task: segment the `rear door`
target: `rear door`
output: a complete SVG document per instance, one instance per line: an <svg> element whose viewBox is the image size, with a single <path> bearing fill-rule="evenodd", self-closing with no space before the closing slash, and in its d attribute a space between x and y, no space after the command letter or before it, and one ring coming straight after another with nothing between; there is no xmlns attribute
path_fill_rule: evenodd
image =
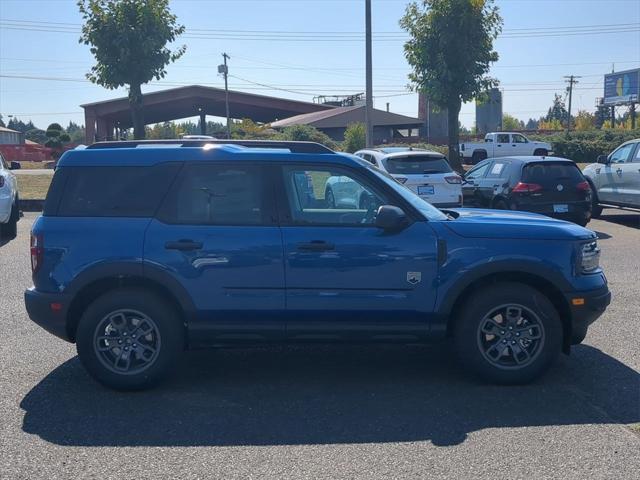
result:
<svg viewBox="0 0 640 480"><path fill-rule="evenodd" d="M512 134L512 155L532 155L532 152L528 142L527 138L520 134Z"/></svg>
<svg viewBox="0 0 640 480"><path fill-rule="evenodd" d="M506 159L495 159L489 167L486 175L480 180L479 185L478 194L481 199L481 203L486 206L493 206L493 200L495 196L503 192L503 191L508 185L508 183L510 172L511 161Z"/></svg>
<svg viewBox="0 0 640 480"><path fill-rule="evenodd" d="M640 209L640 142L636 144L636 150L630 157L628 161L624 166L624 173L627 195L627 203L632 206Z"/></svg>
<svg viewBox="0 0 640 480"><path fill-rule="evenodd" d="M433 286L437 273L437 239L428 222L416 222L399 232L385 232L374 225L376 209L383 204L394 204L383 186L360 171L344 167L316 165L287 165L282 167L280 204L287 290L287 337L291 340L334 339L357 340L388 339L418 339L426 335L436 293ZM370 202L367 208L336 208L326 203L323 193L327 179L345 176L369 196ZM303 205L295 178L300 174L313 178L316 199L313 207ZM348 204L358 204L357 198Z"/></svg>
<svg viewBox="0 0 640 480"><path fill-rule="evenodd" d="M514 150L511 143L511 139L509 134L504 134L500 133L495 135L496 141L494 146L493 157L499 157L512 155Z"/></svg>
<svg viewBox="0 0 640 480"><path fill-rule="evenodd" d="M625 189L624 185L626 182L624 174L628 167L628 161L630 160L636 144L631 143L621 146L608 156L609 163L601 167L598 176L598 198L601 202L605 203L609 202L614 203L625 203ZM631 173L631 167L628 172Z"/></svg>
<svg viewBox="0 0 640 480"><path fill-rule="evenodd" d="M156 219L152 220L146 233L144 248L144 268L160 268L180 283L192 298L197 313L189 328L199 339L207 342L230 341L282 340L284 333L283 315L285 306L283 258L281 233L277 223L273 185L273 171L262 165L236 162L232 164L198 162L185 165L163 204Z"/></svg>

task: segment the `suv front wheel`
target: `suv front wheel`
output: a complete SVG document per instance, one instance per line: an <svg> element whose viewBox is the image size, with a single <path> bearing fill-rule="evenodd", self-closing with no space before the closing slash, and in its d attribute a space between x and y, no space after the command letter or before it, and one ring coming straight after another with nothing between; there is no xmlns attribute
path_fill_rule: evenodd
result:
<svg viewBox="0 0 640 480"><path fill-rule="evenodd" d="M184 339L183 326L174 308L154 293L141 289L119 289L107 293L92 302L81 317L76 336L77 350L81 361L91 375L99 382L111 388L119 390L136 390L152 387L164 378L170 369L178 360L183 349Z"/></svg>
<svg viewBox="0 0 640 480"><path fill-rule="evenodd" d="M475 292L465 304L456 320L454 332L454 342L459 359L464 366L490 382L501 384L519 384L532 381L547 370L561 350L563 331L558 313L548 298L538 291L526 285L517 283L498 283Z"/></svg>

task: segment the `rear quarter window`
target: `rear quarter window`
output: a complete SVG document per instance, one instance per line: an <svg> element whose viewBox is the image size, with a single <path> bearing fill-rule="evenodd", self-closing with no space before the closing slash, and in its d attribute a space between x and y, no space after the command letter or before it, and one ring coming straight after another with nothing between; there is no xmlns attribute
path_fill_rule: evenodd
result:
<svg viewBox="0 0 640 480"><path fill-rule="evenodd" d="M526 183L534 183L542 185L550 185L555 184L560 180L578 183L584 181L584 177L578 167L574 163L568 162L536 162L525 165L523 170L522 181Z"/></svg>
<svg viewBox="0 0 640 480"><path fill-rule="evenodd" d="M384 166L388 173L393 174L431 174L450 173L452 170L445 157L425 155L411 155L409 156L396 156L383 159Z"/></svg>
<svg viewBox="0 0 640 480"><path fill-rule="evenodd" d="M45 202L44 215L78 217L153 217L180 168L180 163L165 163L149 167L112 166L106 167L61 167L56 173Z"/></svg>

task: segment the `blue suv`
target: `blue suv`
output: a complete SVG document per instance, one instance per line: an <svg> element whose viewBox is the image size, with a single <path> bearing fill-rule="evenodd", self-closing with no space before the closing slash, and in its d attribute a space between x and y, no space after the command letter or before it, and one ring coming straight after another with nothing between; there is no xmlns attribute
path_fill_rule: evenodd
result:
<svg viewBox="0 0 640 480"><path fill-rule="evenodd" d="M596 234L576 225L530 213L473 209L437 210L387 174L356 157L334 152L314 143L183 140L158 145L147 142L109 142L65 153L59 162L43 210L32 229L31 256L34 286L24 293L30 319L58 337L76 343L80 360L93 377L109 387L126 390L150 387L164 377L185 349L204 346L252 345L271 342L387 342L420 343L436 338L450 338L461 362L484 379L497 383L528 383L547 369L559 353L584 340L588 326L602 314L612 298L600 265ZM339 176L356 185L353 195L367 194L366 206L354 201L339 207L325 198L327 182Z"/></svg>

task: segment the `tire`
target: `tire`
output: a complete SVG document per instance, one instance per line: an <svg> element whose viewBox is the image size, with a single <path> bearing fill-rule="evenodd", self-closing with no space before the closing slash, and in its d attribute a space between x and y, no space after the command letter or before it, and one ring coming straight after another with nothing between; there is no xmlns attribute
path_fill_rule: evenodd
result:
<svg viewBox="0 0 640 480"><path fill-rule="evenodd" d="M184 346L184 330L181 319L173 307L157 295L147 290L138 288L128 288L111 291L96 299L84 312L79 323L76 336L77 350L80 360L91 376L100 383L112 389L125 391L146 389L154 386L166 377L170 370L178 361Z"/></svg>
<svg viewBox="0 0 640 480"><path fill-rule="evenodd" d="M533 154L535 156L548 156L548 150L544 149L536 149Z"/></svg>
<svg viewBox="0 0 640 480"><path fill-rule="evenodd" d="M589 219L581 218L576 218L574 221L574 223L580 226L585 227L586 227L589 222Z"/></svg>
<svg viewBox="0 0 640 480"><path fill-rule="evenodd" d="M563 336L562 326L558 313L547 297L538 291L527 285L513 282L502 282L476 291L465 303L454 323L454 344L459 361L468 369L486 381L498 384L521 384L530 382L541 375L550 367L561 351ZM506 313L500 318L493 313L509 311L516 321L509 321ZM490 318L502 320L494 320L491 324Z"/></svg>
<svg viewBox="0 0 640 480"><path fill-rule="evenodd" d="M603 211L603 207L599 205L597 194L596 190L594 186L591 182L589 182L592 192L592 199L591 218L599 218L601 215Z"/></svg>
<svg viewBox="0 0 640 480"><path fill-rule="evenodd" d="M19 216L19 209L18 204L16 201L12 206L12 208L8 222L4 225L0 225L0 237L3 237L7 239L12 239L16 238L17 234L17 224Z"/></svg>
<svg viewBox="0 0 640 480"><path fill-rule="evenodd" d="M334 209L336 208L335 199L332 189L328 188L325 192L325 202L327 206L327 208Z"/></svg>
<svg viewBox="0 0 640 480"><path fill-rule="evenodd" d="M484 160L487 158L487 154L484 152L475 152L472 154L471 161L472 165L475 165Z"/></svg>

